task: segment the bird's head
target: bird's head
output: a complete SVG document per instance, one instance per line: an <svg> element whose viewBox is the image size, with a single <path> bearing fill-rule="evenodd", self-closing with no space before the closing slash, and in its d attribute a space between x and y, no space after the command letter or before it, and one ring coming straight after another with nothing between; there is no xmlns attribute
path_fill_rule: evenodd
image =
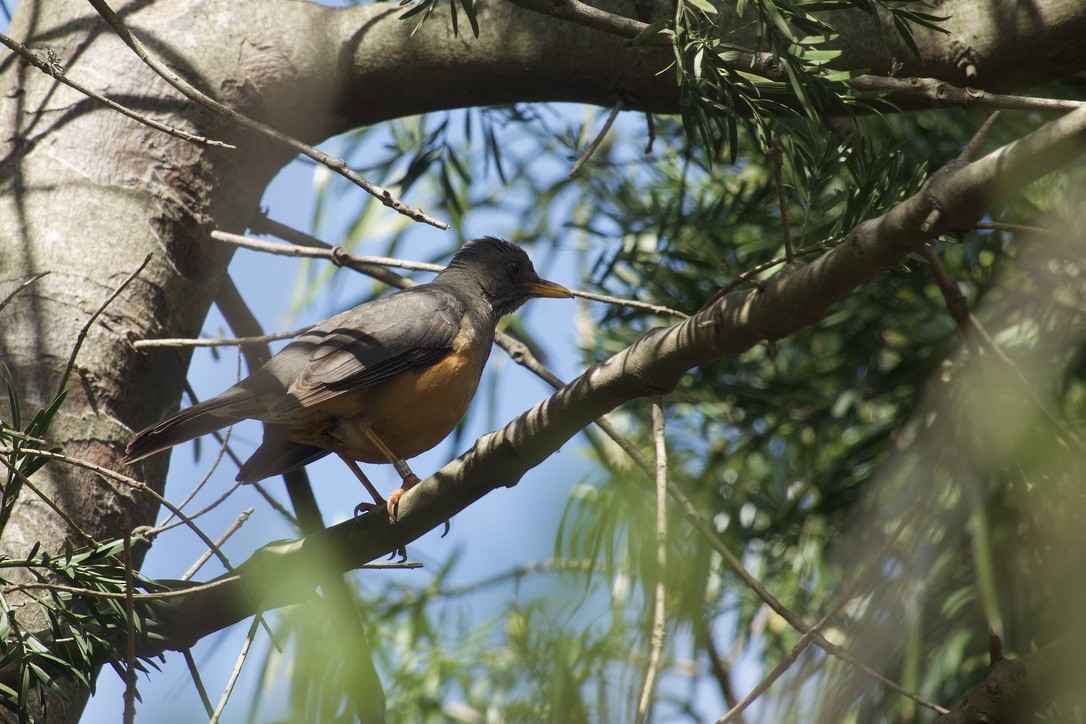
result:
<svg viewBox="0 0 1086 724"><path fill-rule="evenodd" d="M474 292L479 292L490 304L498 317L513 312L529 299L536 297L569 298L573 295L563 286L540 278L527 254L519 247L509 242L493 237L484 237L470 241L454 256L445 270L439 275L438 279L459 286L465 285Z"/></svg>

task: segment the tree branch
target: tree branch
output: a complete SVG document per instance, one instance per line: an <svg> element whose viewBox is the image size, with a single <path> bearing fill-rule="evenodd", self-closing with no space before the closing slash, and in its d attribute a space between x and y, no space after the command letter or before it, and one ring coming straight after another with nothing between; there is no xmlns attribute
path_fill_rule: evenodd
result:
<svg viewBox="0 0 1086 724"><path fill-rule="evenodd" d="M116 33L142 61L182 94L199 105L248 129L257 132L287 146L338 173L377 199L380 203L413 220L431 225L442 230L448 229L448 224L433 218L393 197L391 193L364 178L349 168L344 160L334 157L216 101L196 88L171 70L148 50L103 0L90 0L91 4Z"/></svg>
<svg viewBox="0 0 1086 724"><path fill-rule="evenodd" d="M966 724L970 722L1011 722L1032 720L1033 715L1044 710L1058 692L1075 692L1081 699L1081 636L1072 636L1055 642L1019 659L1005 659L997 648L993 650L990 667L983 679L965 694L954 708L936 720L936 724ZM1071 642L1072 637L1079 639L1076 645Z"/></svg>
<svg viewBox="0 0 1086 724"><path fill-rule="evenodd" d="M482 436L471 449L411 490L401 501L399 516L394 524L383 509L297 540L269 544L237 569L238 578L181 600L163 617L160 641L146 642L140 654L149 655L167 648L184 648L204 636L260 611L295 603L310 595L326 571L344 572L406 545L495 489L510 487L589 423L626 401L671 390L687 370L718 358L737 355L766 339L780 339L822 318L833 303L850 293L857 285L900 263L905 255L922 247L930 235L922 230L934 202L944 211L931 233L939 234L975 223L992 198L1010 192L1006 179L1022 186L1082 153L1086 134L1086 110L1079 110L973 163L951 167L936 175L923 189L882 216L859 224L842 244L810 264L794 264L768 280L761 289L731 293L689 319L650 332L622 352L586 371L578 378L498 431Z"/></svg>
<svg viewBox="0 0 1086 724"><path fill-rule="evenodd" d="M28 47L0 32L0 42L19 55L36 68L64 84L85 95L130 118L169 135L191 142L227 149L236 149L233 145L186 132L155 120L128 108L98 93L76 81L67 77L65 70L51 57L47 60L42 60Z"/></svg>

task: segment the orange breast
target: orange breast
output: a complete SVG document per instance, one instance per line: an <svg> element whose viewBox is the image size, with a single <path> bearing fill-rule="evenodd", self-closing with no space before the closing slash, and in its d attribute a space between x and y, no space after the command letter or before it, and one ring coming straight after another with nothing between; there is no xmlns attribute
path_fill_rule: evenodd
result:
<svg viewBox="0 0 1086 724"><path fill-rule="evenodd" d="M470 355L454 352L435 365L422 371L414 371L402 374L375 392L374 396L367 401L366 408L353 418L354 424L366 424L395 453L402 459L410 458L434 447L452 431L465 414L476 391L482 368ZM357 459L369 462L387 462L367 439Z"/></svg>
<svg viewBox="0 0 1086 724"><path fill-rule="evenodd" d="M306 424L293 426L291 439L299 443L316 445L364 462L375 463L390 462L361 430L365 425L400 459L407 459L433 448L452 431L462 418L474 396L489 349L479 350L463 332L454 342L453 351L436 364L423 370L407 371L382 384L356 391L346 392L320 404Z"/></svg>

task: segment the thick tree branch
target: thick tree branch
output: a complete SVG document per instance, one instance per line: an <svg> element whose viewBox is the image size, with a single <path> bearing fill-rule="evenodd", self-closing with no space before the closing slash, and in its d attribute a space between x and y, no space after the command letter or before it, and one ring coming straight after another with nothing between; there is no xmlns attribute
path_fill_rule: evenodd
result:
<svg viewBox="0 0 1086 724"><path fill-rule="evenodd" d="M96 92L73 79L67 77L65 70L51 58L43 60L30 49L0 32L0 42L9 48L35 67L66 85L124 115L157 130L187 141L233 150L235 146L186 132L155 120L145 115L130 109Z"/></svg>
<svg viewBox="0 0 1086 724"><path fill-rule="evenodd" d="M495 105L545 99L584 102L610 107L622 96L630 109L678 113L679 92L673 72L661 72L675 60L668 43L631 48L626 43L654 21L672 17L674 6L663 2L640 3L639 19L631 18L631 4L608 0L588 4L542 0L479 2L480 38L463 35L449 44L445 25L431 18L414 36L398 21L399 9L373 4L335 11L320 20L322 31L342 40L351 60L328 69L342 92L343 128L413 113L476 105ZM1086 30L1086 8L1076 0L1047 0L1029 5L948 0L939 8L950 36L920 28L914 34L921 56L914 56L888 22L878 32L872 19L860 11L839 11L828 16L838 36L825 47L841 51L834 67L866 72L863 82L888 94L889 101L912 106L1052 107L1052 101L976 95L965 86L997 90L1021 88L1082 70L1086 62L1077 48ZM749 13L745 20L735 17L733 8L720 7L720 25L740 29L736 42L754 48L757 43ZM767 54L751 54L736 62L738 67L773 77L784 69ZM969 55L972 74L957 59ZM950 84L938 92L927 92L937 83ZM920 92L907 79L919 78ZM887 79L895 69L898 80Z"/></svg>
<svg viewBox="0 0 1086 724"><path fill-rule="evenodd" d="M1022 83L1009 80L1021 76L1022 69L1006 66L1006 52L992 58L984 53L979 43L992 44L991 37L1027 33L1043 24L1064 42L1074 43L1075 26L1082 30L1086 19L1071 3L1052 2L1035 14L994 8L984 17L977 17L977 3L946 2L939 10L947 19L940 26L947 31L956 53L946 53L947 37L923 28L914 29L921 55L920 59L904 47L896 30L887 21L878 36L886 39L890 53L870 44L873 21L853 9L827 14L839 36L825 47L842 51L841 57L831 65L836 68L873 71L846 81L854 90L881 93L889 103L906 107L966 107L1067 112L1081 106L1079 102L991 93L969 87L978 83L986 87L1016 87ZM629 41L648 30L651 24L574 0L507 0L522 8ZM769 53L741 52L730 65L737 70L781 81L787 80L784 66ZM752 28L749 12L744 22L730 7L720 7L721 27ZM1056 77L1079 69L1068 55L1063 57ZM740 30L736 40L755 47L756 41ZM902 77L907 75L936 72L938 78ZM658 10L651 20L667 19L667 8ZM1005 49L1022 47L1017 42L998 46ZM968 70L960 60L969 56ZM1049 46L1047 56L1052 60L1055 54ZM968 36L977 47L962 39ZM1036 35L1023 41L1035 41Z"/></svg>
<svg viewBox="0 0 1086 724"><path fill-rule="evenodd" d="M1067 692L1082 699L1081 662L1081 636L1075 636L1052 643L1026 656L1016 659L1004 658L998 647L993 648L990 666L983 679L968 691L954 708L936 720L937 724L966 724L972 722L1017 722L1033 720L1034 715L1043 712L1052 702L1053 697ZM1062 711L1074 711L1074 703Z"/></svg>
<svg viewBox="0 0 1086 724"><path fill-rule="evenodd" d="M181 93L201 106L232 121L242 127L264 135L322 164L351 181L389 208L416 221L432 225L443 230L448 228L448 224L428 216L420 210L403 203L386 190L369 181L348 167L345 161L323 152L297 139L249 117L215 100L175 73L147 49L103 0L89 0L104 19L130 48L152 69Z"/></svg>
<svg viewBox="0 0 1086 724"><path fill-rule="evenodd" d="M731 293L686 321L650 332L622 352L586 371L583 375L500 430L481 437L473 448L412 489L401 501L399 519L393 524L383 509L298 540L270 544L238 568L239 578L181 601L163 618L162 642L146 642L141 654L181 647L258 611L290 604L309 596L325 570L344 572L404 546L495 489L511 486L589 423L626 401L671 390L686 370L718 358L737 355L764 340L781 339L822 318L832 304L881 271L899 264L905 255L920 248L930 236L974 223L992 199L1010 192L1009 178L1017 189L1082 153L1086 145L1086 110L1079 110L973 163L949 167L938 174L922 190L882 216L860 224L841 245L809 264L790 267L768 280L761 289ZM942 211L933 229L924 231L934 205ZM287 586L276 586L269 581L289 582Z"/></svg>

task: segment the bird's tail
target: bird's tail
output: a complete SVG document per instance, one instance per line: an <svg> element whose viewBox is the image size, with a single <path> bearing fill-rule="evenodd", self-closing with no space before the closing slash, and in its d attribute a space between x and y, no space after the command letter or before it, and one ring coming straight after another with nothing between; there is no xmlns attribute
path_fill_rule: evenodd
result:
<svg viewBox="0 0 1086 724"><path fill-rule="evenodd" d="M130 464L182 443L235 423L250 416L246 411L243 401L233 396L220 395L214 398L187 408L137 433L127 446L124 462Z"/></svg>
<svg viewBox="0 0 1086 724"><path fill-rule="evenodd" d="M329 454L329 450L318 447L293 442L289 439L286 429L279 426L267 424L265 429L263 442L246 462L240 468L235 480L245 483L252 483L274 475L282 474L302 467Z"/></svg>

